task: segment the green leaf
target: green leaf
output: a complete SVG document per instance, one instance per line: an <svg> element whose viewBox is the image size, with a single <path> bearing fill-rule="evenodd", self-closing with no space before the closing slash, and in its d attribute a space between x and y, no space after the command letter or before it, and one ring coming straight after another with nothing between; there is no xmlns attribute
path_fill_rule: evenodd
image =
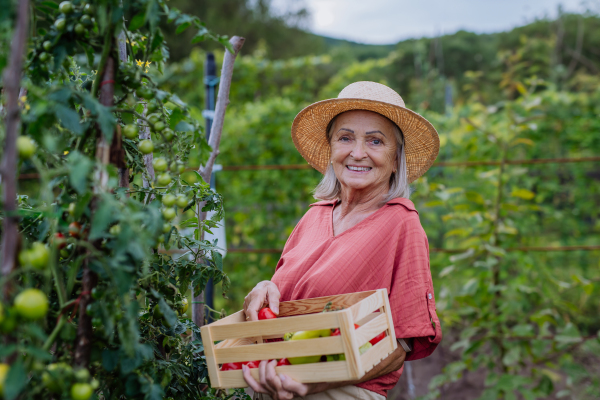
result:
<svg viewBox="0 0 600 400"><path fill-rule="evenodd" d="M218 38L218 42L222 44L229 52L233 54L234 52L234 50L232 45L229 41L229 37L227 36L221 36Z"/></svg>
<svg viewBox="0 0 600 400"><path fill-rule="evenodd" d="M71 185L79 194L83 194L86 190L87 186L87 178L91 171L94 164L93 161L77 151L69 153L68 157L69 171L69 178Z"/></svg>
<svg viewBox="0 0 600 400"><path fill-rule="evenodd" d="M479 285L479 282L477 278L472 278L466 282L463 286L461 290L461 295L465 296L469 296L475 294Z"/></svg>
<svg viewBox="0 0 600 400"><path fill-rule="evenodd" d="M511 192L511 196L521 198L526 200L530 200L534 198L536 194L526 189L515 189Z"/></svg>
<svg viewBox="0 0 600 400"><path fill-rule="evenodd" d="M56 103L54 107L55 114L65 128L71 131L77 135L81 135L83 132L82 126L80 123L80 119L79 114L72 109L62 104Z"/></svg>
<svg viewBox="0 0 600 400"><path fill-rule="evenodd" d="M177 317L174 312L168 305L165 301L163 297L159 301L159 309L166 321L169 326L174 326L178 321Z"/></svg>
<svg viewBox="0 0 600 400"><path fill-rule="evenodd" d="M502 360L503 364L509 366L515 364L520 358L521 354L521 350L520 346L517 345L517 346L510 348L506 354L504 356Z"/></svg>
<svg viewBox="0 0 600 400"><path fill-rule="evenodd" d="M189 27L191 26L191 22L185 22L177 26L176 31L175 33L178 34L182 33L184 31Z"/></svg>
<svg viewBox="0 0 600 400"><path fill-rule="evenodd" d="M182 132L186 132L193 131L194 129L194 127L192 125L185 121L179 121L173 129L176 131Z"/></svg>
<svg viewBox="0 0 600 400"><path fill-rule="evenodd" d="M103 236L103 234L109 225L112 223L114 215L115 207L111 196L103 196L99 202L99 205L94 214L92 221L91 228L89 236L89 240L94 240L99 238Z"/></svg>
<svg viewBox="0 0 600 400"><path fill-rule="evenodd" d="M98 114L98 123L102 132L108 143L111 143L115 126L116 126L116 120L113 114L110 109L99 104L97 108Z"/></svg>
<svg viewBox="0 0 600 400"><path fill-rule="evenodd" d="M135 15L132 18L128 29L131 31L134 31L140 28L144 25L146 18L146 14L142 12Z"/></svg>
<svg viewBox="0 0 600 400"><path fill-rule="evenodd" d="M171 114L169 118L169 125L171 129L177 130L176 127L185 117L184 113L179 108L175 108Z"/></svg>
<svg viewBox="0 0 600 400"><path fill-rule="evenodd" d="M15 399L26 385L28 380L27 375L22 359L19 359L11 365L9 370L5 378L4 385L4 400L11 400Z"/></svg>

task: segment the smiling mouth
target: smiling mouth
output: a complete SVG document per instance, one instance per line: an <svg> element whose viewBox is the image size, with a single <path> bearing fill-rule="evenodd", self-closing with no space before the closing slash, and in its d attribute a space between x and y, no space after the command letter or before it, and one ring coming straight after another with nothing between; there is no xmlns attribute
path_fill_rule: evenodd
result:
<svg viewBox="0 0 600 400"><path fill-rule="evenodd" d="M354 172L367 172L371 170L373 168L369 167L363 167L351 166L347 165L346 168Z"/></svg>

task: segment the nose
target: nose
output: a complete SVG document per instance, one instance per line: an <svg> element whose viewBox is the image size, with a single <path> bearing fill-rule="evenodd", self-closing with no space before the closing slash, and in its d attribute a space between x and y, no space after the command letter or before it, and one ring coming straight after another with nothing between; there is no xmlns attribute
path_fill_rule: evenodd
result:
<svg viewBox="0 0 600 400"><path fill-rule="evenodd" d="M365 145L366 144L362 141L359 140L355 141L355 143L354 147L352 150L350 155L356 160L360 160L366 158L367 156Z"/></svg>

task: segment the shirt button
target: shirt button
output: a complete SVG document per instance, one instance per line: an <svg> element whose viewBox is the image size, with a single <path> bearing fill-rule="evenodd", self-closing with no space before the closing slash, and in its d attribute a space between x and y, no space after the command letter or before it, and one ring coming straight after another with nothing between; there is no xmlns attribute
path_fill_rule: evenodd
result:
<svg viewBox="0 0 600 400"><path fill-rule="evenodd" d="M430 293L428 293L428 299L432 299L432 294Z"/></svg>

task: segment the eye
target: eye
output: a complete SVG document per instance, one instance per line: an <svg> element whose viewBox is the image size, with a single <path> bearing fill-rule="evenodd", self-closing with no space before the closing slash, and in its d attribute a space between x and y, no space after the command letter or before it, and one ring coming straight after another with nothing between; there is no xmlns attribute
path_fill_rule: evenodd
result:
<svg viewBox="0 0 600 400"><path fill-rule="evenodd" d="M375 145L379 145L383 143L380 139L373 139L372 142Z"/></svg>
<svg viewBox="0 0 600 400"><path fill-rule="evenodd" d="M350 141L350 138L346 136L341 136L343 137L340 137L339 141L346 142Z"/></svg>

